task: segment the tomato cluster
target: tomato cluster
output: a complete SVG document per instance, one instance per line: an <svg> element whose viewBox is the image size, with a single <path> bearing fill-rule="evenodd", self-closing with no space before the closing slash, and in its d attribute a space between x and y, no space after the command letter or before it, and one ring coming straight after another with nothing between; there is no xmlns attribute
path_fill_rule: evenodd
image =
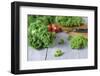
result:
<svg viewBox="0 0 100 76"><path fill-rule="evenodd" d="M62 31L62 30L58 25L54 24L49 24L48 27L48 31L51 32L56 32L57 33Z"/></svg>

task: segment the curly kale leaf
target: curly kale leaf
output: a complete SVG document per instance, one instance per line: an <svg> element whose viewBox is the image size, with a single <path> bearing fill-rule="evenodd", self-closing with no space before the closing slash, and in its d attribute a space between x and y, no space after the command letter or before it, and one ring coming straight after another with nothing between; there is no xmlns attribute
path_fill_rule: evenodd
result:
<svg viewBox="0 0 100 76"><path fill-rule="evenodd" d="M71 47L73 49L78 49L85 48L87 46L87 42L88 42L87 38L83 37L85 36L79 35L77 36L73 36L70 41Z"/></svg>
<svg viewBox="0 0 100 76"><path fill-rule="evenodd" d="M49 32L48 31L47 25L46 25L42 22L38 20L37 21L30 24L30 27L28 27L28 40L31 47L32 45L32 47L37 49L49 47L53 42L54 38L55 35L53 33Z"/></svg>
<svg viewBox="0 0 100 76"><path fill-rule="evenodd" d="M62 26L69 27L75 27L79 26L84 23L84 19L83 21L82 17L74 16L56 16L55 21L56 23Z"/></svg>

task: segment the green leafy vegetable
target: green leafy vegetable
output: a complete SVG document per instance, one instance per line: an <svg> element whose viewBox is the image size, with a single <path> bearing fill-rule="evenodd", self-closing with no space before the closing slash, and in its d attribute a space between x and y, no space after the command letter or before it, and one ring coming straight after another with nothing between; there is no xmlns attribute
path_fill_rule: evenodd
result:
<svg viewBox="0 0 100 76"><path fill-rule="evenodd" d="M64 44L64 40L62 39L59 39L61 40L57 43L61 44Z"/></svg>
<svg viewBox="0 0 100 76"><path fill-rule="evenodd" d="M67 39L70 40L71 40L72 36L70 34Z"/></svg>
<svg viewBox="0 0 100 76"><path fill-rule="evenodd" d="M74 27L79 26L84 23L84 19L83 21L82 17L74 16L56 16L55 21L56 23L62 26L69 27Z"/></svg>
<svg viewBox="0 0 100 76"><path fill-rule="evenodd" d="M30 45L31 46L34 48L40 49L38 48L44 48L48 47L52 44L55 37L55 33L51 32L48 31L48 25L51 24L57 24L63 26L69 27L80 26L81 23L83 23L83 21L82 17L74 16L50 16L36 15L28 15L28 42ZM74 42L72 38L71 39L71 46L72 48L76 48L76 46L73 44L72 43ZM64 41L62 38L59 43L59 44L63 44L64 42ZM77 49L78 48L80 48L78 46L79 44L77 44ZM80 43L81 44L79 45L84 45L82 44ZM82 47L84 46L81 46Z"/></svg>
<svg viewBox="0 0 100 76"><path fill-rule="evenodd" d="M58 24L62 26L69 27L74 27L79 26L84 23L84 19L83 21L82 17L74 16L50 16L36 15L31 16L33 15L29 15L28 20L28 22L29 20L28 25L31 25L29 24L37 20L42 22L47 25L50 24L54 24L52 23Z"/></svg>
<svg viewBox="0 0 100 76"><path fill-rule="evenodd" d="M47 16L36 16L36 20L39 21L47 26L49 23L48 18L47 20Z"/></svg>
<svg viewBox="0 0 100 76"><path fill-rule="evenodd" d="M29 43L33 48L37 48L37 49L49 47L53 42L55 34L50 32L48 32L48 30L47 25L46 25L42 22L38 20L34 21L36 22L31 23L29 27L28 28L28 39Z"/></svg>
<svg viewBox="0 0 100 76"><path fill-rule="evenodd" d="M72 49L78 49L85 48L87 45L87 41L88 41L86 37L85 39L85 37L81 35L76 35L78 36L73 36L70 40L70 44Z"/></svg>
<svg viewBox="0 0 100 76"><path fill-rule="evenodd" d="M29 15L28 18L28 26L35 21L36 21L36 16Z"/></svg>
<svg viewBox="0 0 100 76"><path fill-rule="evenodd" d="M49 24L51 24L55 23L55 16L46 16Z"/></svg>
<svg viewBox="0 0 100 76"><path fill-rule="evenodd" d="M54 55L56 57L57 57L61 56L65 53L63 52L59 49L57 50L56 51Z"/></svg>

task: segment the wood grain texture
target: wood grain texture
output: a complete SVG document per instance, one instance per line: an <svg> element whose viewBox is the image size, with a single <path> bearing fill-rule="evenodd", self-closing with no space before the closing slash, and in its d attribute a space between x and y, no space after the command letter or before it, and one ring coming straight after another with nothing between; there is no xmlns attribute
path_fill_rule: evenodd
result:
<svg viewBox="0 0 100 76"><path fill-rule="evenodd" d="M57 34L56 35L56 39L54 41L54 45L48 48L49 49L45 48L47 49L37 50L30 47L28 47L28 59L29 61L33 61L34 59L34 61L41 60L54 60L69 59L76 59L87 58L88 56L88 48L87 47L83 49L78 50L76 49L71 49L70 45L68 44L70 44L68 40L67 41L68 36L69 35L64 32L62 32ZM59 49L63 51L64 53L62 56L58 57L56 57L54 56L55 52L58 48ZM64 40L64 44L58 44L61 38L62 39Z"/></svg>

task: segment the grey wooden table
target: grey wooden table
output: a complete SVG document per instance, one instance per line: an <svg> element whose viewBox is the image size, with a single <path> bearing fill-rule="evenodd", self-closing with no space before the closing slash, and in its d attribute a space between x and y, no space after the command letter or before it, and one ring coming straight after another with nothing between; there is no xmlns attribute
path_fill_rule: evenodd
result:
<svg viewBox="0 0 100 76"><path fill-rule="evenodd" d="M36 60L34 61L39 60L53 60L68 59L76 59L87 58L88 56L88 48L81 49L79 50L71 49L70 44L69 46L69 41L67 39L68 35L65 34L67 33L62 32L60 34L59 32L56 36L56 39L54 41L54 46L52 46L52 47L39 50L33 49L35 48L28 47L28 61L31 61ZM65 53L63 55L59 57L55 57L54 54L57 49L59 49L63 51ZM58 43L60 39L64 39L64 44L58 44Z"/></svg>

